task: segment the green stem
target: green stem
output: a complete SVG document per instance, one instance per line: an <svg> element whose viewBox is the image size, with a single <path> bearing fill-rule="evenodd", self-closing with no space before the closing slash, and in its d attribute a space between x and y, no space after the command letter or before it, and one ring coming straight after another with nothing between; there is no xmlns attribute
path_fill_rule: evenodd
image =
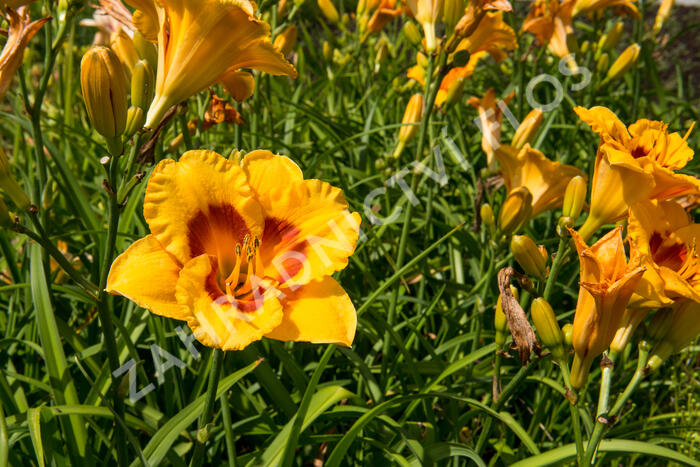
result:
<svg viewBox="0 0 700 467"><path fill-rule="evenodd" d="M561 238L559 242L557 252L552 264L551 270L547 279L543 295L543 298L547 301L549 301L554 285L568 253L568 238Z"/></svg>
<svg viewBox="0 0 700 467"><path fill-rule="evenodd" d="M584 450L583 438L581 428L581 423L578 405L578 395L575 390L571 387L568 363L565 359L558 362L565 384L568 393L571 393L571 397L567 393L567 398L570 402L569 405L574 432L577 456L577 463L579 467L583 464Z"/></svg>
<svg viewBox="0 0 700 467"><path fill-rule="evenodd" d="M219 398L222 412L222 419L224 426L225 439L228 458L228 463L229 467L237 467L237 460L234 435L232 425L230 410L228 403L228 399L226 393Z"/></svg>
<svg viewBox="0 0 700 467"><path fill-rule="evenodd" d="M201 467L205 453L206 443L206 439L199 441L199 434L205 434L207 425L211 422L214 411L214 407L219 380L223 365L223 361L224 353L222 349L213 349L213 357L212 364L210 368L208 386L204 408L199 420L198 440L192 457L190 463L190 467Z"/></svg>
<svg viewBox="0 0 700 467"><path fill-rule="evenodd" d="M0 400L0 467L7 467L8 465L9 452L7 428L5 418L4 411L2 406L2 402Z"/></svg>

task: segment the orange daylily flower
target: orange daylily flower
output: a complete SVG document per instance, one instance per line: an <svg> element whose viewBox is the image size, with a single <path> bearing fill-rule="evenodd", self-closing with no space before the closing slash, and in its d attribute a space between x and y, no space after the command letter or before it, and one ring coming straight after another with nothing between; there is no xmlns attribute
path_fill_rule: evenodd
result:
<svg viewBox="0 0 700 467"><path fill-rule="evenodd" d="M581 13L591 14L602 10L611 7L622 13L639 19L640 15L635 4L637 0L575 0L575 5L572 12L572 17L574 17Z"/></svg>
<svg viewBox="0 0 700 467"><path fill-rule="evenodd" d="M690 194L700 194L700 182L697 178L674 172L683 168L693 157L693 151L686 142L689 132L683 138L677 133L669 133L664 122L642 119L626 128L613 112L603 107L584 108L576 106L575 111L601 138L597 153L591 191L590 213L579 232L586 240L604 224L617 221L627 215L628 208L638 201L649 199L666 200Z"/></svg>
<svg viewBox="0 0 700 467"><path fill-rule="evenodd" d="M571 385L578 390L585 384L593 359L604 352L609 346L619 327L624 313L631 296L640 280L645 269L639 262L639 257L633 250L629 264L626 258L620 226L608 233L592 246L588 247L582 237L574 231L570 230L577 249L580 262L580 286L573 326L572 344L575 354L571 371Z"/></svg>
<svg viewBox="0 0 700 467"><path fill-rule="evenodd" d="M505 182L506 188L509 193L513 190L524 186L533 195L531 218L543 212L554 209L562 205L567 186L570 180L577 176L583 176L582 172L576 167L548 159L545 155L536 149L532 148L529 144L525 144L521 150L508 145L503 145L496 149L494 155L499 164L500 170Z"/></svg>
<svg viewBox="0 0 700 467"><path fill-rule="evenodd" d="M496 164L496 160L494 156L495 149L499 147L501 134L501 124L503 113L501 107L497 105L494 88L490 88L483 96L482 98L472 97L466 103L476 108L478 112L481 126L480 128L482 136L481 141L482 150L487 154L487 165L490 170L495 170ZM512 92L502 101L507 105L513 98L515 94Z"/></svg>
<svg viewBox="0 0 700 467"><path fill-rule="evenodd" d="M185 321L202 344L227 350L241 349L264 336L281 340L351 345L356 327L356 312L347 294L330 275L346 266L358 238L360 219L358 213L350 213L342 191L320 180L304 180L301 170L291 159L264 151L248 153L239 164L211 151L198 150L185 153L178 161L164 160L156 166L148 183L144 204L144 216L152 233L133 244L114 261L108 277L107 291L130 299L158 315Z"/></svg>
<svg viewBox="0 0 700 467"><path fill-rule="evenodd" d="M145 127L155 128L168 109L216 82L222 82L229 92L236 95L238 86L249 87L252 76L239 70L245 68L257 69L271 74L296 76L296 70L270 42L270 28L268 24L256 18L256 4L247 0L127 0L137 9L132 18L134 24L145 37L153 39L154 25L157 25L158 59L155 97L148 112Z"/></svg>
<svg viewBox="0 0 700 467"><path fill-rule="evenodd" d="M567 44L567 36L573 32L572 23L572 13L576 0L536 0L531 3L530 11L522 26L522 31L526 31L532 33L535 37L538 43L542 45L547 45L549 51L558 57L563 58L570 55L570 51ZM572 59L569 64L572 69L576 69Z"/></svg>
<svg viewBox="0 0 700 467"><path fill-rule="evenodd" d="M697 241L700 240L700 224L695 224L680 204L672 201L652 201L646 200L637 203L630 208L628 231L630 241L640 253L643 265L648 267L630 302L630 307L661 308L686 299L700 303L700 259L696 250Z"/></svg>
<svg viewBox="0 0 700 467"><path fill-rule="evenodd" d="M5 14L9 25L7 40L0 54L0 100L4 97L10 87L12 80L22 63L24 51L31 39L50 18L44 18L34 21L30 21L28 8L21 6L18 10L7 8Z"/></svg>
<svg viewBox="0 0 700 467"><path fill-rule="evenodd" d="M435 27L437 23L441 18L443 14L444 0L406 0L406 3L417 22L420 23L424 30L426 46L426 51L431 52L437 48L437 43Z"/></svg>
<svg viewBox="0 0 700 467"><path fill-rule="evenodd" d="M366 35L370 35L378 32L384 29L385 26L394 18L401 16L405 12L404 7L400 5L397 8L396 0L383 0L374 11L367 25Z"/></svg>

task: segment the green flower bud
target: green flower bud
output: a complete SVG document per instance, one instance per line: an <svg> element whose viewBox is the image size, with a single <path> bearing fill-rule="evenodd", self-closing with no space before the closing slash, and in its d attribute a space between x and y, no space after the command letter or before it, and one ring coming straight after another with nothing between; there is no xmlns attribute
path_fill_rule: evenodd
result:
<svg viewBox="0 0 700 467"><path fill-rule="evenodd" d="M414 22L408 21L403 25L403 33L407 38L413 45L418 46L422 43L422 34Z"/></svg>
<svg viewBox="0 0 700 467"><path fill-rule="evenodd" d="M145 38L138 30L133 33L132 41L138 53L139 59L146 60L152 69L157 69L158 59L157 50L154 44L145 39Z"/></svg>
<svg viewBox="0 0 700 467"><path fill-rule="evenodd" d="M609 68L609 57L608 53L603 53L598 59L596 64L596 68L599 73L606 73Z"/></svg>
<svg viewBox="0 0 700 467"><path fill-rule="evenodd" d="M545 347L550 350L554 358L558 361L565 360L565 353L564 348L565 338L563 333L557 322L556 317L552 308L547 301L542 298L538 298L532 301L531 310L531 316L536 328L537 333Z"/></svg>
<svg viewBox="0 0 700 467"><path fill-rule="evenodd" d="M510 247L516 261L521 267L525 273L540 280L544 280L548 274L548 270L546 266L546 252L544 257L537 245L529 237L522 235L514 235L511 240Z"/></svg>
<svg viewBox="0 0 700 467"><path fill-rule="evenodd" d="M145 113L143 109L139 107L131 106L128 111L127 122L125 132L125 136L127 139L130 138L140 130L142 129L145 123Z"/></svg>
<svg viewBox="0 0 700 467"><path fill-rule="evenodd" d="M500 210L498 220L499 224L499 228L504 235L509 235L515 232L525 224L530 218L532 211L532 195L528 189L524 187L520 187L511 191L504 202Z"/></svg>
<svg viewBox="0 0 700 467"><path fill-rule="evenodd" d="M585 179L581 176L574 176L569 182L566 189L562 209L562 213L563 217L569 217L575 222L580 215L585 202L587 190L587 185Z"/></svg>
<svg viewBox="0 0 700 467"><path fill-rule="evenodd" d="M572 346L573 324L569 323L566 323L562 328L562 333L563 333L566 346L569 348Z"/></svg>
<svg viewBox="0 0 700 467"><path fill-rule="evenodd" d="M132 73L131 84L131 104L142 109L144 112L148 110L153 99L155 90L155 75L153 70L146 60L140 60L135 65Z"/></svg>
<svg viewBox="0 0 700 467"><path fill-rule="evenodd" d="M482 223L488 227L492 231L495 227L495 219L493 211L489 204L482 204L480 208L480 215Z"/></svg>
<svg viewBox="0 0 700 467"><path fill-rule="evenodd" d="M596 58L599 58L599 55L603 53L611 50L615 48L619 42L621 38L624 31L624 26L622 21L618 21L606 34L604 34L601 38L598 43L598 47L596 53Z"/></svg>

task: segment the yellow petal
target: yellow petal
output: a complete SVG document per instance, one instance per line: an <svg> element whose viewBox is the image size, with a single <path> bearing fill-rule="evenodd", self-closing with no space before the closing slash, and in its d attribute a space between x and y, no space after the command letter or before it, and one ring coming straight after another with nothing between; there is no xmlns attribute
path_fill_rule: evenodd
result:
<svg viewBox="0 0 700 467"><path fill-rule="evenodd" d="M175 287L182 267L175 257L168 253L154 237L150 235L135 242L115 260L111 267L107 282L106 290L110 293L123 296L156 314L184 321L189 315L188 309L177 303L175 295Z"/></svg>
<svg viewBox="0 0 700 467"><path fill-rule="evenodd" d="M281 324L265 336L284 341L300 341L316 343L330 343L351 346L354 338L357 322L356 311L349 297L342 287L332 277L328 276L322 279L310 282L293 292L289 292L283 301L284 315Z"/></svg>
<svg viewBox="0 0 700 467"><path fill-rule="evenodd" d="M227 91L237 102L242 102L253 95L255 86L255 79L250 73L241 71L232 71L219 78L219 81Z"/></svg>
<svg viewBox="0 0 700 467"><path fill-rule="evenodd" d="M217 282L217 263L215 258L206 255L202 255L189 261L182 270L176 288L176 301L192 310L187 322L199 342L206 346L220 348L224 350L239 350L256 341L279 325L282 319L282 307L273 290L260 295L253 300L242 302L221 292Z"/></svg>
<svg viewBox="0 0 700 467"><path fill-rule="evenodd" d="M602 140L605 137L610 137L624 144L631 138L625 126L612 111L604 107L597 106L590 109L582 107L573 108L581 120L590 125L593 131L600 135Z"/></svg>
<svg viewBox="0 0 700 467"><path fill-rule="evenodd" d="M263 195L279 188L280 184L287 185L299 183L303 181L303 175L301 170L296 163L288 157L280 155L276 155L269 151L263 150L257 150L246 154L241 162L241 166L247 177L248 183L255 193L259 196Z"/></svg>
<svg viewBox="0 0 700 467"><path fill-rule="evenodd" d="M283 185L266 193L259 193L258 197L265 214L265 230L262 238L260 251L262 263L265 267L265 276L273 278L288 287L292 284L304 284L313 279L320 278L342 269L347 265L349 257L354 251L358 236L361 219L359 215L348 211L348 205L341 190L318 180L305 180L287 186Z"/></svg>
<svg viewBox="0 0 700 467"><path fill-rule="evenodd" d="M154 170L147 187L144 204L144 215L152 233L164 247L183 264L193 258L205 253L224 259L234 258L236 244L242 244L246 235L252 238L261 236L263 223L262 212L241 168L236 164L211 151L198 150L185 153L178 162L163 159Z"/></svg>

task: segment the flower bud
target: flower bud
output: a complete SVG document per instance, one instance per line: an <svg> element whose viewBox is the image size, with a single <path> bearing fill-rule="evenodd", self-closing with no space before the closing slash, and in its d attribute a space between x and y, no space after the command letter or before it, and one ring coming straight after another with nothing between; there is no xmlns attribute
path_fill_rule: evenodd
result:
<svg viewBox="0 0 700 467"><path fill-rule="evenodd" d="M377 73L381 70L381 65L386 59L389 54L389 48L387 42L383 38L379 42L378 47L377 54L375 58L375 65L374 72Z"/></svg>
<svg viewBox="0 0 700 467"><path fill-rule="evenodd" d="M298 31L296 25L290 25L281 33L274 39L274 45L285 57L291 53L297 42Z"/></svg>
<svg viewBox="0 0 700 467"><path fill-rule="evenodd" d="M157 50L154 44L150 42L137 30L133 34L132 40L137 51L140 59L146 60L152 69L157 69L158 59Z"/></svg>
<svg viewBox="0 0 700 467"><path fill-rule="evenodd" d="M132 73L134 67L139 60L139 55L132 39L122 28L112 34L110 41L110 47L117 56L125 69Z"/></svg>
<svg viewBox="0 0 700 467"><path fill-rule="evenodd" d="M128 109L127 122L125 130L125 137L128 139L142 129L144 125L145 121L145 114L144 110L140 107L133 106Z"/></svg>
<svg viewBox="0 0 700 467"><path fill-rule="evenodd" d="M465 12L465 0L444 0L444 7L443 18L444 22L448 29L448 30L452 30L456 25L464 14Z"/></svg>
<svg viewBox="0 0 700 467"><path fill-rule="evenodd" d="M31 206L30 200L12 175L10 167L10 163L4 151L0 147L0 188L15 205L19 209L24 211Z"/></svg>
<svg viewBox="0 0 700 467"><path fill-rule="evenodd" d="M658 33L668 19L670 15L671 10L674 4L674 0L662 0L658 9L653 28L653 33Z"/></svg>
<svg viewBox="0 0 700 467"><path fill-rule="evenodd" d="M582 55L587 53L589 50L591 46L591 43L587 40L583 42L580 47L580 52Z"/></svg>
<svg viewBox="0 0 700 467"><path fill-rule="evenodd" d="M662 341L654 347L652 354L648 359L647 366L651 372L656 371L663 363L667 358L673 354L674 349L672 344L666 341Z"/></svg>
<svg viewBox="0 0 700 467"><path fill-rule="evenodd" d="M420 45L422 40L422 36L419 29L414 22L408 21L403 25L403 33L412 44L416 46Z"/></svg>
<svg viewBox="0 0 700 467"><path fill-rule="evenodd" d="M544 280L548 273L546 263L546 259L537 246L530 238L524 235L514 235L511 240L510 245L514 258L526 274L534 277L540 280Z"/></svg>
<svg viewBox="0 0 700 467"><path fill-rule="evenodd" d="M493 211L489 204L482 204L480 208L480 215L482 223L488 227L492 231L495 227L495 219Z"/></svg>
<svg viewBox="0 0 700 467"><path fill-rule="evenodd" d="M587 185L585 180L582 176L578 175L571 179L567 185L563 201L562 212L563 217L569 217L575 222L580 215L585 202L587 191Z"/></svg>
<svg viewBox="0 0 700 467"><path fill-rule="evenodd" d="M447 95L443 104L444 108L446 108L459 101L463 94L465 78L459 78L455 79L448 87Z"/></svg>
<svg viewBox="0 0 700 467"><path fill-rule="evenodd" d="M396 158L400 157L401 153L407 142L411 140L417 133L419 129L417 123L421 121L423 113L423 95L419 93L412 96L406 108L402 121L403 126L401 128L399 134L399 143L393 155Z"/></svg>
<svg viewBox="0 0 700 467"><path fill-rule="evenodd" d="M81 84L82 92L89 118L96 130L108 139L118 138L125 130L127 111L127 97L125 76L122 66L115 54L108 47L96 46L87 51L81 62Z"/></svg>
<svg viewBox="0 0 700 467"><path fill-rule="evenodd" d="M337 10L331 1L332 0L317 0L318 7L319 7L323 14L330 23L334 24L338 22L340 18L340 16Z"/></svg>
<svg viewBox="0 0 700 467"><path fill-rule="evenodd" d="M333 58L333 51L334 51L332 46L328 41L324 41L323 44L323 54L324 58L327 62L331 62Z"/></svg>
<svg viewBox="0 0 700 467"><path fill-rule="evenodd" d="M495 336L495 342L499 348L503 346L508 338L509 330L507 319L502 307L502 299L500 293L497 301L494 318ZM517 301L518 298L518 290L514 286L510 286L511 290Z"/></svg>
<svg viewBox="0 0 700 467"><path fill-rule="evenodd" d="M629 342L636 329L649 313L650 310L646 309L637 309L627 308L624 313L613 340L610 345L609 349L611 355L618 355L622 353Z"/></svg>
<svg viewBox="0 0 700 467"><path fill-rule="evenodd" d="M428 59L426 55L420 52L418 52L416 57L418 65L423 68L427 68L428 64Z"/></svg>
<svg viewBox="0 0 700 467"><path fill-rule="evenodd" d="M606 83L620 78L636 64L641 48L637 43L631 45L620 54L620 55L611 66L603 83Z"/></svg>
<svg viewBox="0 0 700 467"><path fill-rule="evenodd" d="M658 309L653 315L648 325L646 335L647 339L653 343L661 340L665 337L674 321L674 313L672 309L668 308Z"/></svg>
<svg viewBox="0 0 700 467"><path fill-rule="evenodd" d="M155 76L152 68L146 60L139 60L132 71L131 86L131 101L132 105L140 108L145 111L147 111L153 99L155 88Z"/></svg>
<svg viewBox="0 0 700 467"><path fill-rule="evenodd" d="M622 21L620 21L615 24L612 27L607 33L602 36L598 43L598 46L596 52L596 57L597 59L601 53L607 52L615 48L619 42L621 38L624 31L624 26Z"/></svg>
<svg viewBox="0 0 700 467"><path fill-rule="evenodd" d="M547 301L542 298L537 298L532 302L531 309L531 316L536 328L537 334L546 348L550 350L555 360L560 361L565 360L565 351L563 345L565 341L564 335L557 322L556 317L552 308Z"/></svg>
<svg viewBox="0 0 700 467"><path fill-rule="evenodd" d="M524 187L520 187L511 191L501 207L499 214L498 223L500 231L506 235L514 233L528 221L532 212L532 195L528 189Z"/></svg>
<svg viewBox="0 0 700 467"><path fill-rule="evenodd" d="M609 68L609 57L608 53L603 53L598 59L596 65L596 70L601 74L606 72Z"/></svg>
<svg viewBox="0 0 700 467"><path fill-rule="evenodd" d="M573 324L569 323L566 323L562 328L562 332L564 336L564 340L567 347L568 348L572 347L573 333Z"/></svg>
<svg viewBox="0 0 700 467"><path fill-rule="evenodd" d="M532 142L543 121L543 111L540 109L534 109L529 113L518 127L510 145L520 150L528 143Z"/></svg>

